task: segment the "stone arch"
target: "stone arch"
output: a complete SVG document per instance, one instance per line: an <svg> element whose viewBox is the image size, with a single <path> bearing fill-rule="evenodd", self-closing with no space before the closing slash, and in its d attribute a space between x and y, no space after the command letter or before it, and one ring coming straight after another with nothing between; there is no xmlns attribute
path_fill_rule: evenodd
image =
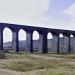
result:
<svg viewBox="0 0 75 75"><path fill-rule="evenodd" d="M52 40L53 36L51 32L48 32L47 37L47 46L48 52L51 52L52 50Z"/></svg>
<svg viewBox="0 0 75 75"><path fill-rule="evenodd" d="M64 33L60 33L59 38L59 47L60 53L68 53L69 42L69 38L68 34Z"/></svg>
<svg viewBox="0 0 75 75"><path fill-rule="evenodd" d="M50 31L47 35L47 39L52 39L52 37L53 37L51 32Z"/></svg>
<svg viewBox="0 0 75 75"><path fill-rule="evenodd" d="M63 43L64 40L63 39L63 34L61 32L59 35L59 46L60 54L62 52L63 48L64 41Z"/></svg>
<svg viewBox="0 0 75 75"><path fill-rule="evenodd" d="M35 30L34 32L33 30L33 48L34 52L38 52L39 48L39 32Z"/></svg>
<svg viewBox="0 0 75 75"><path fill-rule="evenodd" d="M5 27L3 30L3 45L4 49L10 49L8 50L12 49L12 31L9 27Z"/></svg>
<svg viewBox="0 0 75 75"><path fill-rule="evenodd" d="M59 37L63 37L63 35L64 34L60 33Z"/></svg>
<svg viewBox="0 0 75 75"><path fill-rule="evenodd" d="M75 53L75 37L72 33L70 36L70 47L71 53Z"/></svg>
<svg viewBox="0 0 75 75"><path fill-rule="evenodd" d="M38 40L39 38L39 32L35 30L33 33L33 40Z"/></svg>
<svg viewBox="0 0 75 75"><path fill-rule="evenodd" d="M59 44L59 39L58 34L60 34L54 31L53 31L51 32L53 37L52 38L52 52L55 53L59 53L59 45L58 42Z"/></svg>
<svg viewBox="0 0 75 75"><path fill-rule="evenodd" d="M26 40L26 31L22 29L20 29L18 33L19 35L19 41Z"/></svg>
<svg viewBox="0 0 75 75"><path fill-rule="evenodd" d="M71 34L70 37L74 37L75 36Z"/></svg>
<svg viewBox="0 0 75 75"><path fill-rule="evenodd" d="M19 50L25 50L26 48L26 31L22 29L20 29L18 33L19 41Z"/></svg>

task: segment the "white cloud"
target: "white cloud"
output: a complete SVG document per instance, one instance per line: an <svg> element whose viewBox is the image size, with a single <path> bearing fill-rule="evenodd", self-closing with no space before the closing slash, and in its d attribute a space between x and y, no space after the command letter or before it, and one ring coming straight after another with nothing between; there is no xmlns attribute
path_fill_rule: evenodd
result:
<svg viewBox="0 0 75 75"><path fill-rule="evenodd" d="M42 21L40 21L42 17L41 15L42 15L44 11L48 10L49 0L0 0L0 21L3 22L17 23L22 24L37 24Z"/></svg>
<svg viewBox="0 0 75 75"><path fill-rule="evenodd" d="M75 17L75 3L73 4L68 8L64 10L64 14L65 12L66 14L72 16L70 17Z"/></svg>
<svg viewBox="0 0 75 75"><path fill-rule="evenodd" d="M29 25L40 26L41 23L43 26L42 21L44 20L43 17L44 19L43 13L48 10L49 2L51 0L0 0L0 22L12 23L23 24ZM9 41L11 41L11 36L12 36L10 32L8 31L10 30L5 30L4 33L5 33L4 36L4 42ZM20 32L23 33L19 36L23 36L24 32ZM22 37L20 38L21 40L25 38L26 37Z"/></svg>
<svg viewBox="0 0 75 75"><path fill-rule="evenodd" d="M70 16L70 20L71 18L70 23L71 24L69 24L71 29L75 30L75 3L73 3L70 7L64 10L64 13L69 16Z"/></svg>

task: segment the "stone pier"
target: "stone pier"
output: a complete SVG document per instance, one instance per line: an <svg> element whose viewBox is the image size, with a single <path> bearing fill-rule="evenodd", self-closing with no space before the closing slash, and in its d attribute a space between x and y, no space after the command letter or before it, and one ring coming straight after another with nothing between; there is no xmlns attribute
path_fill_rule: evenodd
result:
<svg viewBox="0 0 75 75"><path fill-rule="evenodd" d="M30 32L26 32L26 47L29 52L33 53L33 44L32 33Z"/></svg>
<svg viewBox="0 0 75 75"><path fill-rule="evenodd" d="M18 32L14 31L13 31L12 35L13 33L12 38L12 49L15 50L17 51L15 52L19 52L19 47L18 36Z"/></svg>
<svg viewBox="0 0 75 75"><path fill-rule="evenodd" d="M1 31L0 29L0 50L3 50L3 30Z"/></svg>

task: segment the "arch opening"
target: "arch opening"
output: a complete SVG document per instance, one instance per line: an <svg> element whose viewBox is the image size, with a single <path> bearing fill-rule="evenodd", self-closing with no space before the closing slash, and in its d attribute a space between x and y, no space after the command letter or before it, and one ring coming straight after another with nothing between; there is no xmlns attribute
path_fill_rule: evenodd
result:
<svg viewBox="0 0 75 75"><path fill-rule="evenodd" d="M59 50L61 54L63 52L63 48L64 40L64 35L61 33L60 32L59 39Z"/></svg>
<svg viewBox="0 0 75 75"><path fill-rule="evenodd" d="M51 33L49 32L47 35L47 39L52 39L52 37L53 37Z"/></svg>
<svg viewBox="0 0 75 75"><path fill-rule="evenodd" d="M70 37L74 37L75 36L71 34Z"/></svg>
<svg viewBox="0 0 75 75"><path fill-rule="evenodd" d="M36 31L34 31L33 34L33 40L39 40L39 33Z"/></svg>
<svg viewBox="0 0 75 75"><path fill-rule="evenodd" d="M52 33L49 32L47 35L47 46L48 52L51 52L52 50L52 40L53 36Z"/></svg>
<svg viewBox="0 0 75 75"><path fill-rule="evenodd" d="M63 34L60 34L59 37L63 37Z"/></svg>
<svg viewBox="0 0 75 75"><path fill-rule="evenodd" d="M26 48L26 31L22 29L20 29L18 34L19 38L19 50L25 50Z"/></svg>
<svg viewBox="0 0 75 75"><path fill-rule="evenodd" d="M10 28L6 27L5 27L3 31L3 49L10 50L12 49L12 32Z"/></svg>
<svg viewBox="0 0 75 75"><path fill-rule="evenodd" d="M74 35L71 34L70 37L70 47L71 53L73 53L75 49L74 44L75 46L75 39Z"/></svg>
<svg viewBox="0 0 75 75"><path fill-rule="evenodd" d="M33 34L33 48L34 52L38 52L39 48L39 35L38 31L34 31Z"/></svg>

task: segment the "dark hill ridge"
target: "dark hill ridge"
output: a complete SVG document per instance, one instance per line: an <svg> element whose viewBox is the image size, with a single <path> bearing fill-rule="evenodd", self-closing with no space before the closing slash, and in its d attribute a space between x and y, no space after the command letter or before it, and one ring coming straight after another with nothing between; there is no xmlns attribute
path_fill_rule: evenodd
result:
<svg viewBox="0 0 75 75"><path fill-rule="evenodd" d="M26 41L20 41L19 44L19 49L22 50L26 50L27 49L26 46ZM34 50L39 50L40 48L39 44L39 40L33 40L33 46ZM12 49L12 43L11 42L7 42L5 43L4 43L3 47L4 45L4 49ZM52 51L53 50L52 47L53 49L52 44L52 39L48 39L48 50ZM60 41L60 49L63 49L63 38L61 38ZM66 41L69 39L65 38L64 42L65 40L64 45L64 46L68 46L65 44L69 43ZM71 43L71 51L73 47L73 43ZM73 41L73 38L71 38L71 41ZM65 50L65 49L64 48L64 50Z"/></svg>

